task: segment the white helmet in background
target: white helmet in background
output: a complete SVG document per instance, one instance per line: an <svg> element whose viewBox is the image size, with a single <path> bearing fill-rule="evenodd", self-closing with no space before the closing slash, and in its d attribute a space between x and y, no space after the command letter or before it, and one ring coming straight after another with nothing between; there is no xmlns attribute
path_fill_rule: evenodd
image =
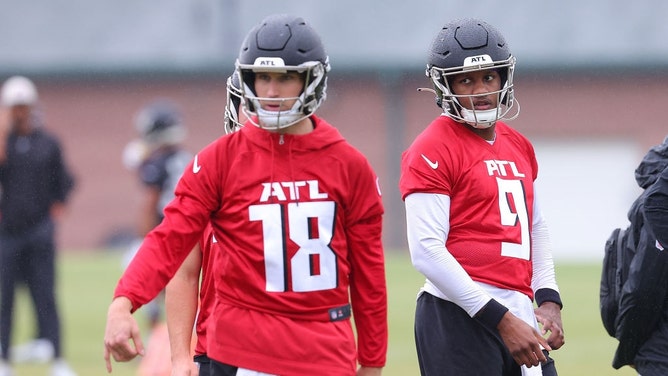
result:
<svg viewBox="0 0 668 376"><path fill-rule="evenodd" d="M22 76L13 76L6 80L2 87L1 97L2 105L7 107L11 107L19 105L36 105L38 98L37 90L33 82L27 78Z"/></svg>

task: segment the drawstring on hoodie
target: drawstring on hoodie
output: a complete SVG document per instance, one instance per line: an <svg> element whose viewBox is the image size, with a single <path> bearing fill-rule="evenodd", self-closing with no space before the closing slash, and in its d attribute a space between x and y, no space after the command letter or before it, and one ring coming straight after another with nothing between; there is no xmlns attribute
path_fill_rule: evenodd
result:
<svg viewBox="0 0 668 376"><path fill-rule="evenodd" d="M248 131L253 141L269 154L271 161L264 161L271 166L265 166L265 173L269 173L268 180L269 186L273 191L275 183L279 183L275 188L282 187L276 175L279 171L284 171L287 176L279 178L294 182L308 180L306 175L299 180L297 176L302 165L313 162L314 155L318 155L324 149L345 141L336 128L312 115L313 121L313 131L308 134L296 135L269 131L256 127L250 127ZM295 186L291 192L296 191L294 201L298 206L302 199L301 194L306 193ZM286 156L287 162L281 158L282 165L286 170L276 168L278 156ZM279 202L273 193L269 195L272 203ZM318 151L310 154L310 160L304 160L308 151ZM287 147L287 154L283 154L284 147ZM290 164L286 167L284 163Z"/></svg>
<svg viewBox="0 0 668 376"><path fill-rule="evenodd" d="M270 181L269 179L270 186L272 186L274 181L274 174L275 154L275 149L271 133L268 135L271 154L270 173Z"/></svg>
<svg viewBox="0 0 668 376"><path fill-rule="evenodd" d="M294 166L292 154L293 150L292 146L294 138L290 138L288 144L288 163L289 165L290 179L295 182ZM271 148L271 157L270 180L270 184L274 183L274 170L275 160L275 147L273 142L270 142ZM285 134L279 134L278 145L285 145ZM298 189L296 192L297 205L299 205L300 198Z"/></svg>
<svg viewBox="0 0 668 376"><path fill-rule="evenodd" d="M288 161L291 181L295 181L294 167L292 155L292 149L294 138L290 138L290 142L288 144ZM296 205L299 206L300 199L299 190L297 189L295 193L296 197Z"/></svg>

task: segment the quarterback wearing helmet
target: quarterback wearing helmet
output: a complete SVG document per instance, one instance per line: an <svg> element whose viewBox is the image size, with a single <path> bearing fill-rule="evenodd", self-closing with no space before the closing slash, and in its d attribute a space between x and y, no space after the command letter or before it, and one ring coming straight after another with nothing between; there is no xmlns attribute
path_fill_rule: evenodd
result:
<svg viewBox="0 0 668 376"><path fill-rule="evenodd" d="M140 250L120 280L108 313L104 355L109 369L111 355L118 361L131 360L139 351L129 345L136 334L123 329L137 326L131 313L154 297L174 274L209 224L217 245L211 248L207 269L213 281L209 286L216 302L206 322L207 348L211 375L288 375L379 376L386 362L387 340L387 298L383 248L381 238L383 207L376 175L365 156L345 140L339 131L315 113L325 99L329 61L320 37L303 18L283 14L267 16L246 35L234 67L240 82L241 107L248 120L233 132L226 134L202 149L185 171L175 191L176 197L165 210L165 220L145 238ZM228 83L234 87L234 74Z"/></svg>
<svg viewBox="0 0 668 376"><path fill-rule="evenodd" d="M512 120L519 115L519 106L514 98L513 83L515 60L504 38L495 28L483 21L472 19L464 19L455 24L448 25L441 30L433 41L429 54L426 75L431 79L436 96L437 105L443 109L446 114L456 120L464 122L476 128L487 128L500 119ZM454 77L463 73L470 73L489 70L497 72L502 85L499 89L476 95L454 93L453 89ZM487 109L476 109L475 101L484 96L494 96L495 105Z"/></svg>
<svg viewBox="0 0 668 376"><path fill-rule="evenodd" d="M408 242L412 263L427 279L419 294L416 310L415 336L421 375L501 375L505 376L556 375L554 363L546 351L559 349L564 342L560 310L562 306L554 271L547 228L536 197L534 182L537 178L538 166L533 146L525 137L501 121L518 115L508 116L516 101L513 94L513 75L515 60L503 36L492 26L482 20L462 19L447 23L434 38L428 57L427 75L432 81L437 103L443 111L415 140L402 156L400 186L406 209ZM533 300L539 307L534 311Z"/></svg>
<svg viewBox="0 0 668 376"><path fill-rule="evenodd" d="M244 101L244 111L256 126L271 129L280 129L288 127L306 118L314 113L326 98L327 75L330 70L329 59L318 35L312 27L301 19L285 15L277 15L269 18L251 30L243 42L236 64L236 70L242 82L241 91ZM304 82L303 89L294 97L274 98L260 97L256 91L255 84L258 72L266 73L270 72L277 73L296 72L302 76ZM281 105L275 108L268 109L262 105L263 100ZM289 102L293 103L288 108L283 105Z"/></svg>

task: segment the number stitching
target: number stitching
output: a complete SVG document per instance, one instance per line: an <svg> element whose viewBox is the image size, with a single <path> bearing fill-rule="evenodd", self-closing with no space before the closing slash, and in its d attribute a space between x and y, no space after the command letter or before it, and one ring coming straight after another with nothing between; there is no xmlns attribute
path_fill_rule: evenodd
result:
<svg viewBox="0 0 668 376"><path fill-rule="evenodd" d="M287 291L302 292L317 291L336 288L338 284L338 275L337 256L330 246L334 233L336 206L333 201L316 201L282 204L268 204L250 205L249 210L250 221L262 221L266 288L270 292L283 292ZM287 260L288 239L300 248Z"/></svg>
<svg viewBox="0 0 668 376"><path fill-rule="evenodd" d="M496 177L499 193L499 204L501 225L506 226L520 226L520 242L501 242L501 255L507 257L513 257L528 260L530 259L530 245L529 218L524 189L522 180L513 180L501 179Z"/></svg>

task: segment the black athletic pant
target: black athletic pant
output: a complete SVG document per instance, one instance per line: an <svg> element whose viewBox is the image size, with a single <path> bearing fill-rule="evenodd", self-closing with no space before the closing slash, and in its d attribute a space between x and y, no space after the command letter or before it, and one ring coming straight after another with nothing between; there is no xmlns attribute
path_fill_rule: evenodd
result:
<svg viewBox="0 0 668 376"><path fill-rule="evenodd" d="M55 226L52 220L46 219L29 230L19 235L0 233L0 343L3 359L8 359L8 349L12 331L15 297L15 293L19 283L23 282L27 286L35 308L35 315L37 319L38 329L37 337L49 340L53 343L56 358L61 356L60 324L55 295L55 254L54 231Z"/></svg>
<svg viewBox="0 0 668 376"><path fill-rule="evenodd" d="M488 328L470 317L462 308L451 302L440 299L428 293L422 293L417 301L415 320L415 338L421 376L521 376L521 368L514 360L504 344L498 332ZM553 360L548 357L548 362L542 366L543 376L557 376Z"/></svg>
<svg viewBox="0 0 668 376"><path fill-rule="evenodd" d="M194 357L194 361L199 364L198 365L198 369L199 371L198 376L211 376L211 361L208 357L207 355L198 355Z"/></svg>
<svg viewBox="0 0 668 376"><path fill-rule="evenodd" d="M210 364L210 376L235 376L237 372L238 367L215 361L215 360L211 359Z"/></svg>

